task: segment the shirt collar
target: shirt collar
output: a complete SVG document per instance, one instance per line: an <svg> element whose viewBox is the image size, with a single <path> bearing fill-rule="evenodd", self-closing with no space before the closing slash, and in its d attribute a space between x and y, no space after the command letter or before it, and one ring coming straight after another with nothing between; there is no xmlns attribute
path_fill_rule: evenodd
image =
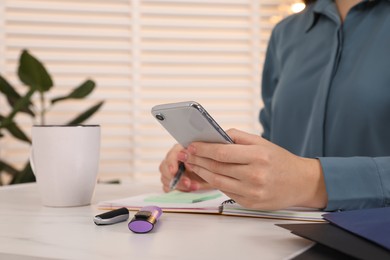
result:
<svg viewBox="0 0 390 260"><path fill-rule="evenodd" d="M308 6L309 10L308 10L310 18L308 23L305 29L306 32L310 31L315 25L321 15L325 15L337 23L340 23L340 20L336 5L335 4L333 0L317 0L316 2ZM360 2L375 2L380 1L382 0L363 0ZM390 3L390 0L386 0L389 1Z"/></svg>
<svg viewBox="0 0 390 260"><path fill-rule="evenodd" d="M318 20L321 15L325 15L329 17L333 20L337 22L339 20L337 8L333 0L317 0L316 2L311 5L308 6L309 10L308 11L310 17L309 22L305 28L306 32L310 31L316 24Z"/></svg>

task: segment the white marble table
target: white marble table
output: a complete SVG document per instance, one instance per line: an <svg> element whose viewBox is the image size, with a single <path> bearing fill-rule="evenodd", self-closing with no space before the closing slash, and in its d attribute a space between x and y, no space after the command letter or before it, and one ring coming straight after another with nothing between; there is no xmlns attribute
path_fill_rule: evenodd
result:
<svg viewBox="0 0 390 260"><path fill-rule="evenodd" d="M106 184L98 184L95 193L91 206L67 208L53 208L41 206L36 184L28 184L0 187L0 259L113 259L129 259L136 260L165 259L169 260L184 259L288 259L312 245L309 241L290 234L288 231L274 225L276 223L286 223L289 221L201 214L164 213L153 231L147 234L135 234L128 230L126 222L108 226L96 226L92 220L94 215L102 213L96 206L97 201L119 198L154 191L160 191L159 184L134 183L124 185ZM131 211L130 218L135 214Z"/></svg>

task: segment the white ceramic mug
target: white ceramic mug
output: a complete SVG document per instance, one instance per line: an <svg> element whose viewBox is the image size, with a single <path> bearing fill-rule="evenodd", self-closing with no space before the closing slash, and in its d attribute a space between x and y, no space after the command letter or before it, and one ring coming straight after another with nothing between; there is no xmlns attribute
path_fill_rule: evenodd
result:
<svg viewBox="0 0 390 260"><path fill-rule="evenodd" d="M30 161L40 192L43 205L55 207L66 207L90 205L96 184L99 163L100 151L100 134L101 130L99 125L79 125L75 126L55 125L35 125L32 129L32 149L30 157Z"/></svg>

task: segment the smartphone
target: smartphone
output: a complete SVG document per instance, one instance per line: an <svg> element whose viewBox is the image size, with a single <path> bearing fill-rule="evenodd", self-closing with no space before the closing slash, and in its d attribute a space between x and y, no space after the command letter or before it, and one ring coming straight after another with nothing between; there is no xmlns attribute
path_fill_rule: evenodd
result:
<svg viewBox="0 0 390 260"><path fill-rule="evenodd" d="M196 141L228 144L233 142L231 138L226 133L218 124L200 104L194 101L188 101L184 102L172 103L154 106L151 111L152 114L157 120L171 135L181 145L186 148L191 143Z"/></svg>

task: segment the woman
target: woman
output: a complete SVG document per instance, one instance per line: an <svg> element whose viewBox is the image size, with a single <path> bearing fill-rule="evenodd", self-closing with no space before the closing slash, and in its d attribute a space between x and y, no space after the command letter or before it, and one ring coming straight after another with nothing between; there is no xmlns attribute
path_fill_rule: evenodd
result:
<svg viewBox="0 0 390 260"><path fill-rule="evenodd" d="M294 206L312 207L330 211L390 206L390 18L390 0L355 1L349 0L306 1L307 7L303 12L286 18L275 27L269 42L263 74L262 95L264 106L260 113L260 121L264 129L261 137L233 129L227 132L236 144L226 145L195 142L185 150L177 145L171 149L160 166L163 188L167 192L169 183L177 169L178 161L185 162L187 172L177 188L186 191L213 188L219 189L245 207L267 210L279 209Z"/></svg>

